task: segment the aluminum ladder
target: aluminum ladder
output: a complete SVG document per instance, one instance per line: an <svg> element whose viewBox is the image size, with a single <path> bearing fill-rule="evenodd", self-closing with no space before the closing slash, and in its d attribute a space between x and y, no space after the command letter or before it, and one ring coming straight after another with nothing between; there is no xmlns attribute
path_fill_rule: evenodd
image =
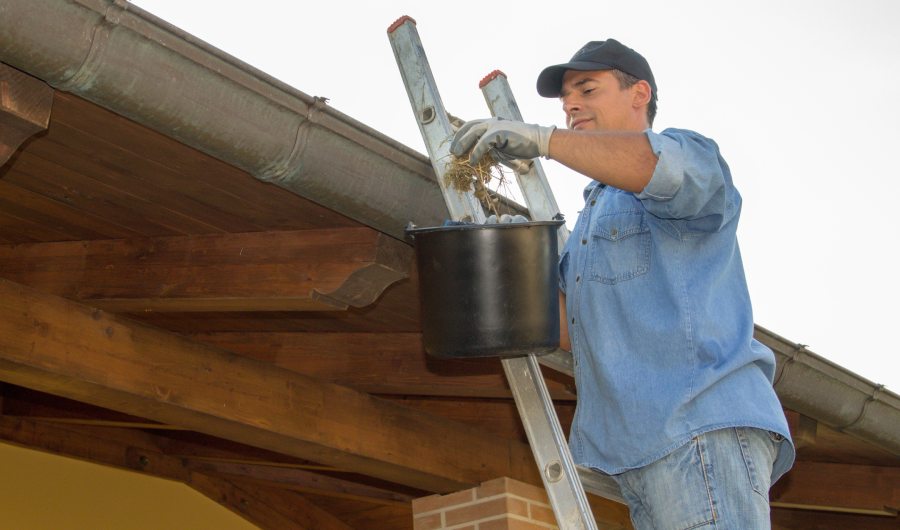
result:
<svg viewBox="0 0 900 530"><path fill-rule="evenodd" d="M558 349L555 353L539 357L535 355L503 359L502 364L559 527L564 530L593 530L598 528L584 490L624 504L617 484L609 477L575 466L538 362L569 375L574 375L572 354ZM439 184L452 219L483 223L486 215L472 192L463 192L447 187L443 179L450 162L449 144L455 130L441 99L413 19L404 15L388 28L388 35L415 115ZM558 214L559 209L539 161L535 160L520 165L515 172L532 221L549 220ZM492 115L521 121L522 117L505 76L496 70L483 79L480 85ZM564 224L558 230L559 248L563 247L569 233Z"/></svg>

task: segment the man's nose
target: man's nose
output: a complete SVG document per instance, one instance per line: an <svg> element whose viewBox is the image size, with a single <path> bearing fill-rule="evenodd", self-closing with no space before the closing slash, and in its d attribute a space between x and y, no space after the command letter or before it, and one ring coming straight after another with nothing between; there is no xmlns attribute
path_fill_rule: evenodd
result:
<svg viewBox="0 0 900 530"><path fill-rule="evenodd" d="M575 111L580 110L580 103L573 97L567 97L562 99L563 107L564 112L568 115Z"/></svg>

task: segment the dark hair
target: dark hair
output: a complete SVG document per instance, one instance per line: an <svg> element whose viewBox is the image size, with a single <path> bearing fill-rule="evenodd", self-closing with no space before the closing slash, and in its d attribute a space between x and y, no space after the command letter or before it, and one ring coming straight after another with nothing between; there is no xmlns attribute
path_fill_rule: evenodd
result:
<svg viewBox="0 0 900 530"><path fill-rule="evenodd" d="M612 69L611 71L618 81L621 89L625 89L629 88L641 80L631 75L616 69ZM657 98L655 93L652 93L650 101L647 110L647 116L649 125L652 126L657 110Z"/></svg>

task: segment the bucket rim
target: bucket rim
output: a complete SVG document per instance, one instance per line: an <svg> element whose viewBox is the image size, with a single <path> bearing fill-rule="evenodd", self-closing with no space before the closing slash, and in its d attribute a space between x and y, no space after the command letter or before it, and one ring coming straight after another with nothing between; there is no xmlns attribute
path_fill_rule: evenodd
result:
<svg viewBox="0 0 900 530"><path fill-rule="evenodd" d="M549 220L547 221L532 221L526 222L504 223L481 224L471 223L454 225L426 227L407 227L404 232L410 236L427 233L441 232L481 230L504 229L509 229L542 226L553 226L557 228L565 223L565 220Z"/></svg>

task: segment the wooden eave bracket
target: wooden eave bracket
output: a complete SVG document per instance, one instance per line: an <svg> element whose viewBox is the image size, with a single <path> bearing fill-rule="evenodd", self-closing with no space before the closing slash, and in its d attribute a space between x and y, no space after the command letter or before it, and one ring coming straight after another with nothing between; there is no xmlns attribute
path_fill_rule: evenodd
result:
<svg viewBox="0 0 900 530"><path fill-rule="evenodd" d="M341 286L334 290L326 293L316 289L312 290L311 299L345 310L350 306L359 308L367 306L375 302L382 293L391 285L408 277L412 259L412 250L409 246L383 234L379 234L376 241L375 256L372 263L356 270L348 276Z"/></svg>
<svg viewBox="0 0 900 530"><path fill-rule="evenodd" d="M19 71L5 64L0 63L0 166L4 165L27 139L48 128L54 90L44 82Z"/></svg>
<svg viewBox="0 0 900 530"><path fill-rule="evenodd" d="M818 421L813 418L793 411L785 411L794 444L798 449L815 445L817 440Z"/></svg>

